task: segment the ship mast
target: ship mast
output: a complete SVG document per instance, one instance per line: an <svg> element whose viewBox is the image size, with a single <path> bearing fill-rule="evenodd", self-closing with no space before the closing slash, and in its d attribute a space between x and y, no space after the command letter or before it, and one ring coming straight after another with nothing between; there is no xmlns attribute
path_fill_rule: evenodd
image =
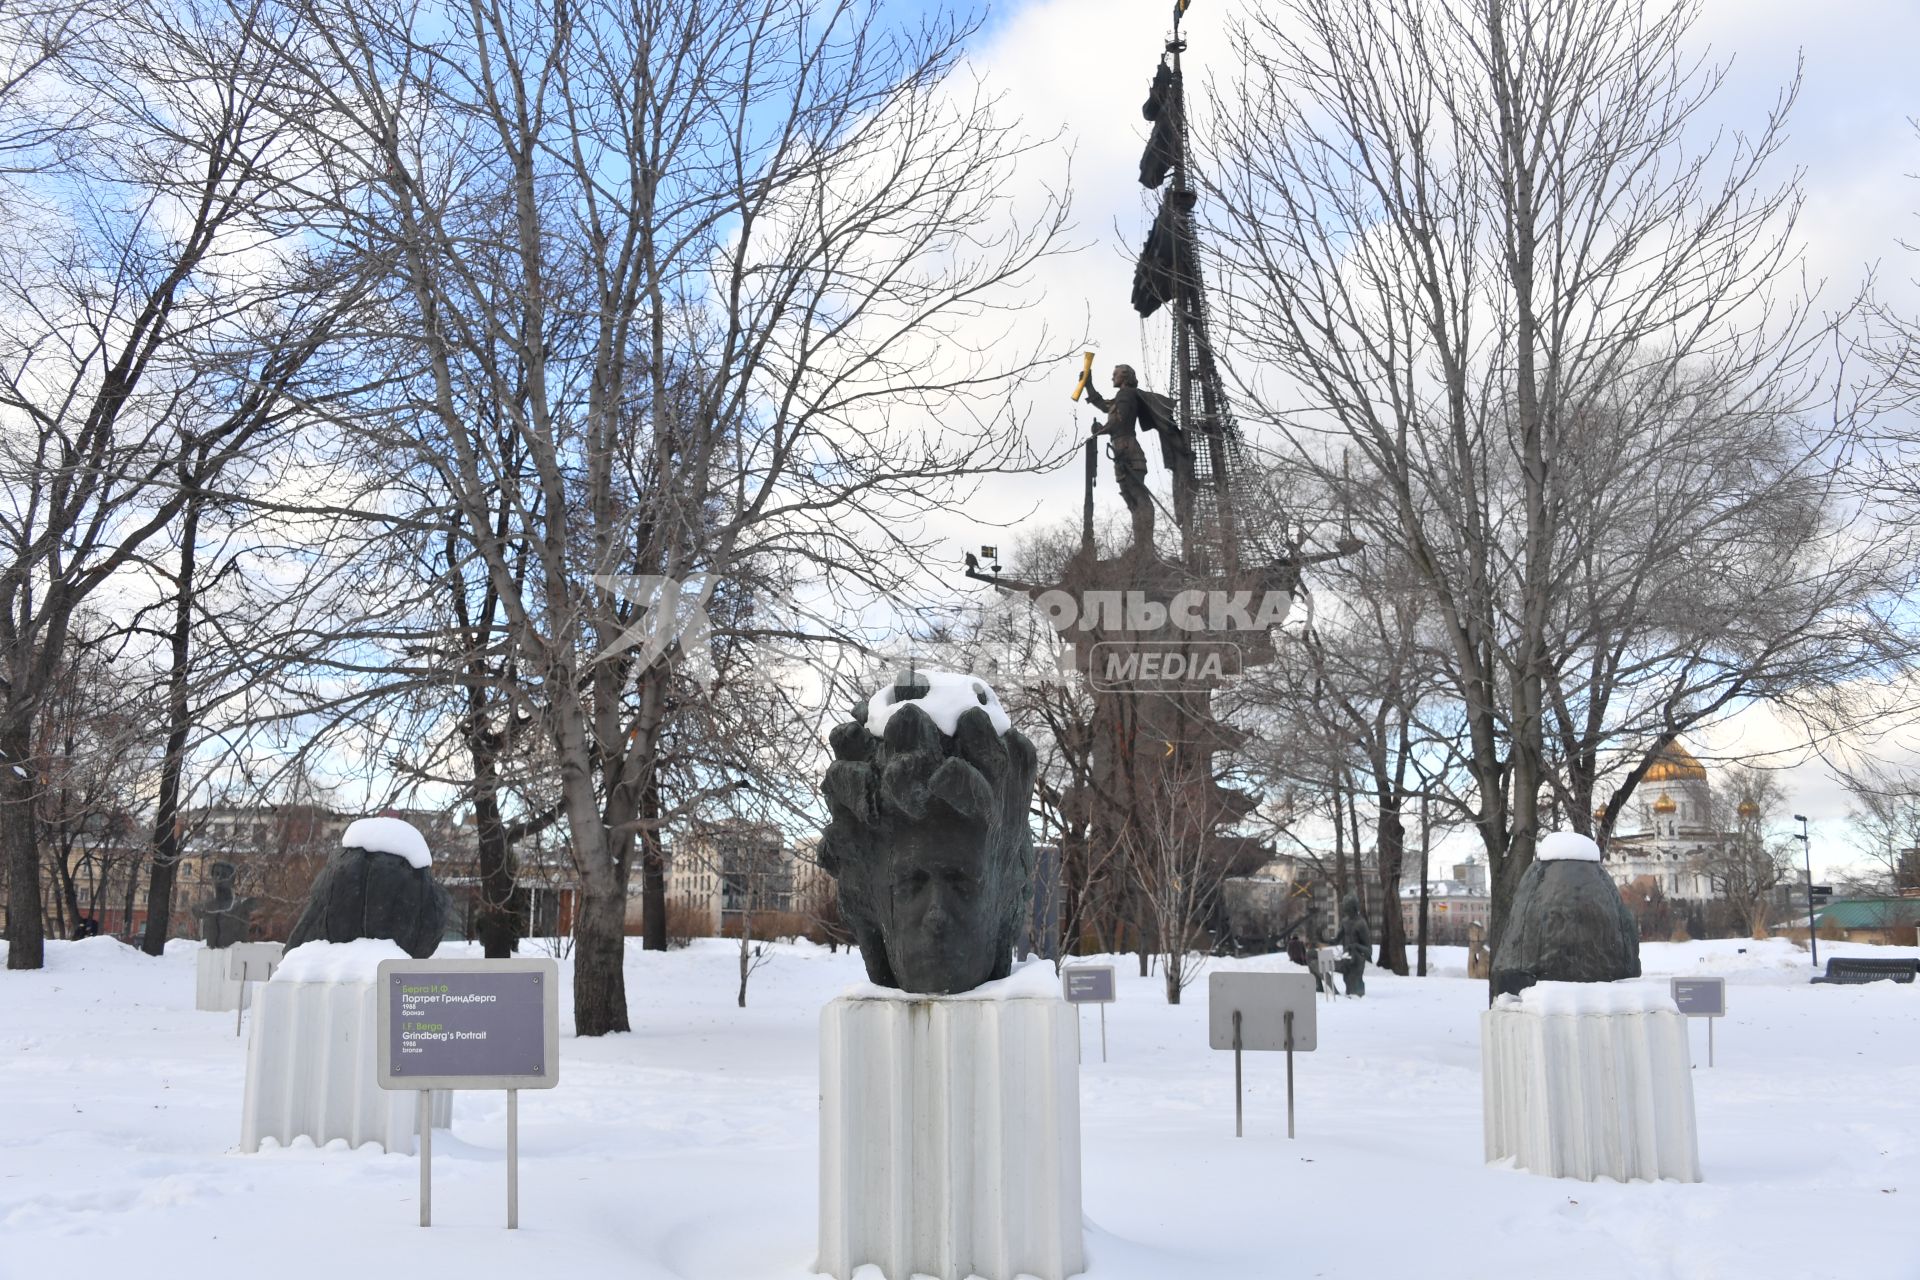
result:
<svg viewBox="0 0 1920 1280"><path fill-rule="evenodd" d="M1209 577L1236 578L1243 568L1259 570L1287 557L1284 513L1266 509L1245 490L1250 476L1241 438L1221 374L1212 337L1208 295L1194 216L1198 196L1192 182L1190 132L1182 69L1187 44L1179 25L1187 4L1175 5L1173 34L1164 47L1163 66L1169 79L1156 116L1156 144L1163 138L1170 154L1167 175L1171 180L1156 222L1165 221L1171 296L1165 298L1172 325L1171 374L1177 420L1192 454L1191 503L1180 513L1184 561L1191 571ZM1156 250L1151 237L1141 267ZM1142 183L1151 187L1150 172L1143 166ZM1136 289L1135 309L1143 309L1143 299ZM1156 302L1142 311L1143 317L1158 307Z"/></svg>

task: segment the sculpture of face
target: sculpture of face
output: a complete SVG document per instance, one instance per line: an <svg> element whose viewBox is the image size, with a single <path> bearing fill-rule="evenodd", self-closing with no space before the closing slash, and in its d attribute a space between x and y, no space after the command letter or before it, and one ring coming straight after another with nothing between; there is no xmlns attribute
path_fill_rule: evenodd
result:
<svg viewBox="0 0 1920 1280"><path fill-rule="evenodd" d="M922 671L878 692L831 735L836 758L822 786L833 815L821 843L821 864L838 880L843 917L854 932L872 982L911 991L941 994L965 991L1010 972L1012 945L1030 899L1033 852L1026 816L1037 763L1033 747L1010 724L984 681L948 673Z"/></svg>
<svg viewBox="0 0 1920 1280"><path fill-rule="evenodd" d="M997 932L986 918L987 897L981 846L977 840L908 839L896 852L892 868L891 925L888 935L888 954L894 974L902 989L913 991L950 991L956 973L964 977L970 968L992 968L989 956L977 962L963 958L963 953L979 949L974 941Z"/></svg>

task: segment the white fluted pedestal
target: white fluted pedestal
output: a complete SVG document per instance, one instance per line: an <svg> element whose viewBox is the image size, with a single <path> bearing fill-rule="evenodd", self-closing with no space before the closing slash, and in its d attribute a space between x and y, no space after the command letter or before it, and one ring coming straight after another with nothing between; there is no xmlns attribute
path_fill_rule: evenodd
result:
<svg viewBox="0 0 1920 1280"><path fill-rule="evenodd" d="M229 976L229 955L226 949L203 947L196 956L196 1009L200 1011L234 1012L239 1006L241 982Z"/></svg>
<svg viewBox="0 0 1920 1280"><path fill-rule="evenodd" d="M820 1242L816 1271L847 1280L857 1267L872 1263L890 1280L913 1277L1062 1280L1084 1270L1076 1038L1073 1010L1061 999L1049 965L1035 965L1044 974L1024 974L960 996L921 997L869 987L831 1001L822 1014Z"/></svg>
<svg viewBox="0 0 1920 1280"><path fill-rule="evenodd" d="M378 1141L386 1151L412 1155L416 1147L417 1093L383 1089L378 1086L376 1055L377 964L384 959L409 957L396 943L364 940L345 944L309 943L290 951L270 982L260 983L254 997L243 1110L242 1150L254 1153L268 1137L284 1146L303 1135L319 1146L339 1137L354 1146ZM452 1093L436 1092L430 1107L435 1128L450 1127Z"/></svg>
<svg viewBox="0 0 1920 1280"><path fill-rule="evenodd" d="M1643 983L1542 983L1515 996L1503 996L1482 1017L1485 1152L1488 1162L1511 1158L1517 1168L1544 1175L1580 1179L1701 1181L1687 1027L1665 988Z"/></svg>

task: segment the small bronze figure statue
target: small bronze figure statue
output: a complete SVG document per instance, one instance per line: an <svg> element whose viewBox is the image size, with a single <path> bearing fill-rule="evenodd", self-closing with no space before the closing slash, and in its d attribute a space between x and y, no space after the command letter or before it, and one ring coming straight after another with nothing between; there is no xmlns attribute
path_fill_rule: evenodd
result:
<svg viewBox="0 0 1920 1280"><path fill-rule="evenodd" d="M250 918L256 904L255 898L236 899L234 891L235 868L227 862L215 862L210 865L211 885L209 894L196 913L200 924L201 936L206 946L215 949L222 949L248 940Z"/></svg>
<svg viewBox="0 0 1920 1280"><path fill-rule="evenodd" d="M1344 957L1337 966L1345 993L1350 996L1361 997L1365 995L1363 975L1371 952L1372 940L1369 924L1360 908L1357 895L1349 893L1343 900L1336 941L1345 951Z"/></svg>
<svg viewBox="0 0 1920 1280"><path fill-rule="evenodd" d="M956 994L1010 974L1014 942L1027 919L1035 857L1027 816L1037 768L1033 744L1011 726L991 689L978 678L951 673L910 670L853 709L853 719L834 728L830 738L835 757L822 785L831 816L820 845L820 864L837 882L841 913L860 948L869 978L877 985L930 994Z"/></svg>
<svg viewBox="0 0 1920 1280"><path fill-rule="evenodd" d="M1131 518L1135 548L1151 551L1155 524L1155 502L1146 484L1148 465L1136 433L1145 429L1159 433L1163 462L1172 480L1177 522L1186 525L1192 470L1192 453L1176 421L1170 400L1139 388L1136 373L1130 365L1115 365L1110 378L1116 394L1109 400L1088 383L1087 394L1093 405L1107 414L1105 423L1095 428L1094 434L1109 436L1115 478Z"/></svg>

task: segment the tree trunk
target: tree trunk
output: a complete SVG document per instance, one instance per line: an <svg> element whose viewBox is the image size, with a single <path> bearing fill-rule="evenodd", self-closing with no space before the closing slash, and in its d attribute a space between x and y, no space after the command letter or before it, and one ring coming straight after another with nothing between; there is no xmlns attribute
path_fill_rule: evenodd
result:
<svg viewBox="0 0 1920 1280"><path fill-rule="evenodd" d="M1430 882L1430 795L1423 793L1421 799L1421 840L1420 889L1417 927L1418 931L1418 953L1417 970L1418 976L1425 977L1428 973Z"/></svg>
<svg viewBox="0 0 1920 1280"><path fill-rule="evenodd" d="M477 740L470 745L475 767L475 819L481 899L475 927L486 959L509 959L527 927L516 890L514 868L507 830L500 812L494 751L490 742Z"/></svg>
<svg viewBox="0 0 1920 1280"><path fill-rule="evenodd" d="M148 910L141 948L149 956L161 956L171 927L171 906L180 854L178 810L186 742L188 736L186 619L188 611L184 599L178 614L173 649L173 666L169 680L169 729L161 772L152 841L153 854L149 874Z"/></svg>
<svg viewBox="0 0 1920 1280"><path fill-rule="evenodd" d="M124 894L123 926L118 935L130 944L133 939L133 916L140 871L140 859L136 854L129 858Z"/></svg>
<svg viewBox="0 0 1920 1280"><path fill-rule="evenodd" d="M1336 906L1343 905L1348 891L1348 877L1346 860L1343 800L1343 789L1337 781L1332 786L1334 843L1335 888Z"/></svg>
<svg viewBox="0 0 1920 1280"><path fill-rule="evenodd" d="M625 887L615 884L613 892L599 891L588 885L581 886L575 929L574 974L575 1019L576 1035L591 1036L630 1031L623 985Z"/></svg>
<svg viewBox="0 0 1920 1280"><path fill-rule="evenodd" d="M745 1009L748 981L751 970L751 960L750 951L752 930L749 917L743 917L741 924L741 934L739 956L739 984L737 996L737 1006Z"/></svg>
<svg viewBox="0 0 1920 1280"><path fill-rule="evenodd" d="M664 951L669 947L666 893L666 880L662 833L656 823L661 809L657 774L651 774L642 789L640 799L641 816L648 821L638 831L641 858L643 950Z"/></svg>
<svg viewBox="0 0 1920 1280"><path fill-rule="evenodd" d="M182 526L180 561L176 582L175 614L170 641L170 660L168 680L168 730L160 777L152 847L147 919L141 949L150 956L162 956L170 927L170 914L176 867L180 854L177 814L190 720L188 689L197 532L205 494L194 492L185 505ZM186 479L184 463L181 478Z"/></svg>
<svg viewBox="0 0 1920 1280"><path fill-rule="evenodd" d="M43 969L45 936L35 818L36 783L31 771L29 732L22 729L0 746L0 836L8 866L7 966L8 970Z"/></svg>
<svg viewBox="0 0 1920 1280"><path fill-rule="evenodd" d="M1378 964L1400 976L1408 975L1405 929L1400 904L1399 884L1403 870L1404 827L1399 810L1382 801L1377 828L1378 864L1382 918Z"/></svg>
<svg viewBox="0 0 1920 1280"><path fill-rule="evenodd" d="M1364 872L1363 848L1360 833L1359 792L1356 788L1348 791L1348 803L1347 807L1349 827L1348 841L1353 863L1353 886L1362 919L1366 919L1369 913L1367 882Z"/></svg>
<svg viewBox="0 0 1920 1280"><path fill-rule="evenodd" d="M59 891L56 897L56 908L64 907L64 911L56 911L55 926L62 936L72 937L72 929L77 928L83 914L80 909L77 887L72 871L72 848L63 848L55 851L54 864Z"/></svg>

